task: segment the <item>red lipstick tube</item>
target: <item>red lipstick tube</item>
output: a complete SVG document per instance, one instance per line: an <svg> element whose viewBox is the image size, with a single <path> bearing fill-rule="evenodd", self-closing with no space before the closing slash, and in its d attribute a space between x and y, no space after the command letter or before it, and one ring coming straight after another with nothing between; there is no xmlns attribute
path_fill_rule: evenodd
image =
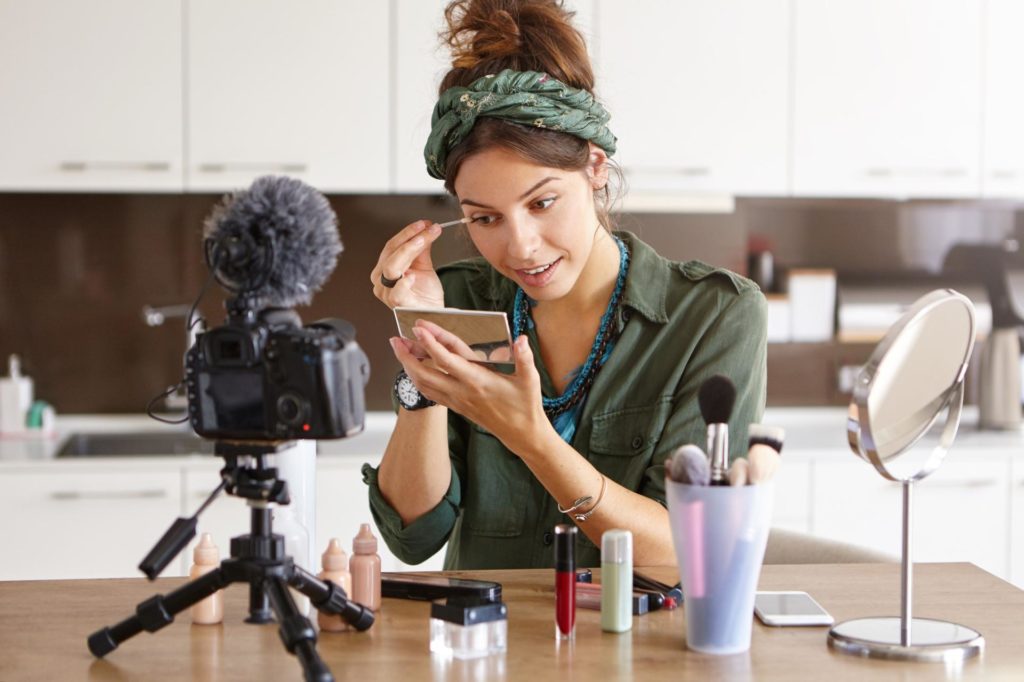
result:
<svg viewBox="0 0 1024 682"><path fill-rule="evenodd" d="M573 524L557 524L554 529L554 545L556 578L555 587L556 611L556 638L563 640L573 640L575 631L576 589L575 560L574 552L577 529Z"/></svg>

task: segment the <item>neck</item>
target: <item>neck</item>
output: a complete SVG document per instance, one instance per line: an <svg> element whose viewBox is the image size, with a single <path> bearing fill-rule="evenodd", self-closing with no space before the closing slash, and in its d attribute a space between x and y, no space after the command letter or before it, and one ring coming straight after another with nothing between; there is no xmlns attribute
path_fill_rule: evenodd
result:
<svg viewBox="0 0 1024 682"><path fill-rule="evenodd" d="M580 313L588 314L595 313L599 316L604 313L616 284L620 268L620 252L617 244L611 234L600 227L595 234L593 248L586 264L574 286L563 298L547 303L548 313L569 314L574 317L579 317Z"/></svg>

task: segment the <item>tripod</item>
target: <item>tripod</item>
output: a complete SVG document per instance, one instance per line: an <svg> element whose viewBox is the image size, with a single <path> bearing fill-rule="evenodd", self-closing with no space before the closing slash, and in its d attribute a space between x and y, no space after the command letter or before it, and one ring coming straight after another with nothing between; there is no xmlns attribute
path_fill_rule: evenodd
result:
<svg viewBox="0 0 1024 682"><path fill-rule="evenodd" d="M286 482L277 478L277 469L267 466L266 457L287 447L291 443L258 443L217 441L214 452L227 460L221 472L222 481L192 518L178 518L138 567L152 580L173 560L195 535L198 517L222 489L230 494L246 498L251 509L251 533L232 538L229 557L218 567L165 595L156 595L137 605L135 614L112 626L100 629L88 637L89 650L97 657L103 657L129 638L143 631L154 632L173 622L175 615L232 583L249 583L249 616L245 622L261 624L277 619L281 638L286 650L298 658L308 682L333 682L334 678L316 650L317 635L310 620L300 613L288 589L292 587L309 597L313 605L322 612L339 615L358 630L366 630L375 622L372 611L349 600L343 589L330 581L322 581L300 567L285 552L284 537L272 533L271 504L289 504Z"/></svg>

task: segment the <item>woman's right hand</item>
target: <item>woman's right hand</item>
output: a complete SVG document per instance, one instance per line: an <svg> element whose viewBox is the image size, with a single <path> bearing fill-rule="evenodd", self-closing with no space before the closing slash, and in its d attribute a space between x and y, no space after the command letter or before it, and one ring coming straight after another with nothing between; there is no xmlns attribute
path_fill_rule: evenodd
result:
<svg viewBox="0 0 1024 682"><path fill-rule="evenodd" d="M432 244L442 232L442 228L428 220L420 220L405 227L386 243L375 266L370 274L374 295L391 309L399 306L439 308L444 307L444 295L443 288L431 262L430 249ZM393 287L385 287L381 277L397 281Z"/></svg>

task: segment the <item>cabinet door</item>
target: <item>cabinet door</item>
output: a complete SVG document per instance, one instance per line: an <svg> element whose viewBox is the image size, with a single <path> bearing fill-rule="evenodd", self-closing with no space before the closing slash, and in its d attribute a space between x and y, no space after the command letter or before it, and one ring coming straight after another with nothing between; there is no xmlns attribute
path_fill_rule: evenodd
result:
<svg viewBox="0 0 1024 682"><path fill-rule="evenodd" d="M597 5L598 64L597 77L599 94L611 112L610 128L619 139L617 158L624 170L630 191L728 192L738 194L784 194L787 189L787 121L789 34L789 0L684 0L668 3L657 0L635 0L629 3L609 2Z"/></svg>
<svg viewBox="0 0 1024 682"><path fill-rule="evenodd" d="M181 0L99 0L83 3L54 0L0 0L0 187L0 191L41 190L66 191L181 191L182 185Z"/></svg>
<svg viewBox="0 0 1024 682"><path fill-rule="evenodd" d="M981 37L982 3L971 0L795 0L794 111L794 194L808 196L908 196L957 197L976 196L980 191L979 164L980 147Z"/></svg>
<svg viewBox="0 0 1024 682"><path fill-rule="evenodd" d="M936 473L915 485L913 490L912 549L914 561L931 562L969 561L1000 577L1009 578L1009 529L1010 507L1008 479L1010 475L1010 459L987 456L976 451L954 450L947 461ZM812 532L818 535L869 547L900 556L902 536L902 489L900 485L882 478L869 464L852 459L848 461L820 461L815 463Z"/></svg>
<svg viewBox="0 0 1024 682"><path fill-rule="evenodd" d="M363 482L360 470L363 462L369 461L375 465L379 463L380 455L370 457L348 456L329 459L321 458L318 464L317 483L317 525L316 540L321 553L331 538L339 538L347 553L351 556L352 541L358 532L361 523L370 523L378 540L378 553L381 557L383 571L414 570L441 570L445 550L440 550L435 556L423 563L413 567L402 562L390 552L372 518L369 507L367 487Z"/></svg>
<svg viewBox="0 0 1024 682"><path fill-rule="evenodd" d="M1024 197L1024 90L1021 86L1021 69L1024 65L1024 42L1020 38L1020 31L1024 24L1024 4L1018 0L988 0L986 6L984 162L982 183L984 195L990 197Z"/></svg>
<svg viewBox="0 0 1024 682"><path fill-rule="evenodd" d="M180 475L177 470L158 471L148 470L131 471L87 470L77 468L58 472L5 472L3 476L4 493L0 498L0 544L4 549L0 569L0 579L22 580L142 577L136 567L180 513ZM168 575L176 575L177 565L171 565Z"/></svg>
<svg viewBox="0 0 1024 682"><path fill-rule="evenodd" d="M390 119L388 3L351 0L314 0L298 3L276 0L219 0L215 2L188 2L187 76L188 148L187 187L192 190L224 190L247 186L255 177L267 174L285 174L297 177L326 192L382 192L388 190L389 124Z"/></svg>
<svg viewBox="0 0 1024 682"><path fill-rule="evenodd" d="M396 5L394 42L396 59L394 78L395 116L395 136L393 146L395 169L395 192L437 194L443 193L443 182L429 176L426 171L423 150L431 129L431 118L441 80L451 65L450 47L441 43L438 33L445 27L443 10L450 0L397 0ZM588 39L592 33L593 0L576 0L565 3L566 7L577 12L575 24Z"/></svg>

